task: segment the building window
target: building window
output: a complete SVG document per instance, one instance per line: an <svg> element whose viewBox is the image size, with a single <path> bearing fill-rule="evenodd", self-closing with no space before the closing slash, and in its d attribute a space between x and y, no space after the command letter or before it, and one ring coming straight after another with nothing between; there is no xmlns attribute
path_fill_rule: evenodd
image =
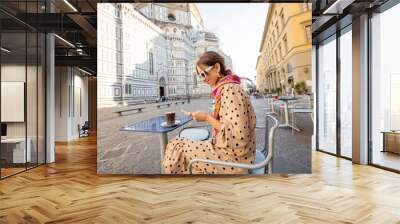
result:
<svg viewBox="0 0 400 224"><path fill-rule="evenodd" d="M288 45L286 33L283 38L283 41L285 50L285 54L287 54L289 50Z"/></svg>
<svg viewBox="0 0 400 224"><path fill-rule="evenodd" d="M352 34L351 30L340 36L340 46L339 56L341 60L339 61L340 65L340 77L339 81L340 89L339 95L340 93L340 131L341 139L340 144L341 155L351 158L352 156Z"/></svg>
<svg viewBox="0 0 400 224"><path fill-rule="evenodd" d="M399 163L399 155L397 154L399 149L399 137L389 132L393 131L400 130L400 101L398 98L400 94L400 70L398 57L398 53L400 48L398 44L398 30L394 29L395 25L400 19L400 5L398 4L387 10L381 13L374 14L371 19L371 46L372 53L371 56L371 77L370 81L371 89L370 107L371 121L370 127L372 144L371 143L372 152L371 150L372 163L378 165L393 169L400 170ZM382 134L382 131L390 133Z"/></svg>
<svg viewBox="0 0 400 224"><path fill-rule="evenodd" d="M120 96L120 88L114 88L114 96Z"/></svg>
<svg viewBox="0 0 400 224"><path fill-rule="evenodd" d="M285 20L283 10L282 10L280 14L281 27L283 28L284 26L285 21L283 20Z"/></svg>
<svg viewBox="0 0 400 224"><path fill-rule="evenodd" d="M168 20L172 21L176 21L176 17L171 13L169 14L168 15Z"/></svg>
<svg viewBox="0 0 400 224"><path fill-rule="evenodd" d="M114 9L114 13L117 18L120 18L121 14L121 10L120 12L121 8L122 7L118 4Z"/></svg>
<svg viewBox="0 0 400 224"><path fill-rule="evenodd" d="M336 136L337 132L336 107L337 96L336 87L337 83L336 76L336 39L333 40L320 44L318 50L318 90L319 92L317 101L319 106L317 117L319 119L318 130L318 140L319 149L325 151L336 154L337 146ZM336 36L332 37L336 38Z"/></svg>
<svg viewBox="0 0 400 224"><path fill-rule="evenodd" d="M125 95L129 94L129 92L128 89L129 91L128 86L130 85L126 84L125 85Z"/></svg>
<svg viewBox="0 0 400 224"><path fill-rule="evenodd" d="M306 38L306 42L309 43L311 42L312 36L311 29L311 25L307 25L306 27L305 25Z"/></svg>

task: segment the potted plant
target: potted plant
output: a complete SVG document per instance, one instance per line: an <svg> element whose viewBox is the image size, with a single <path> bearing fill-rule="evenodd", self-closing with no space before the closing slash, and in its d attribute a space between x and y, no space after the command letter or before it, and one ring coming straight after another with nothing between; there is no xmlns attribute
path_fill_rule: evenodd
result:
<svg viewBox="0 0 400 224"><path fill-rule="evenodd" d="M305 93L307 89L306 85L304 81L303 81L296 83L294 87L295 91L297 95L301 95Z"/></svg>

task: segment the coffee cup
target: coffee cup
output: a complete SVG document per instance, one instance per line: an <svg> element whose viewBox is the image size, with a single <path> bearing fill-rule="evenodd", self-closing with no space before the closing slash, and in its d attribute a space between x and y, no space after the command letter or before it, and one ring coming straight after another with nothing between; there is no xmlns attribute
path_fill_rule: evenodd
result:
<svg viewBox="0 0 400 224"><path fill-rule="evenodd" d="M165 117L167 125L171 125L175 124L175 113L173 112L167 112L165 115Z"/></svg>

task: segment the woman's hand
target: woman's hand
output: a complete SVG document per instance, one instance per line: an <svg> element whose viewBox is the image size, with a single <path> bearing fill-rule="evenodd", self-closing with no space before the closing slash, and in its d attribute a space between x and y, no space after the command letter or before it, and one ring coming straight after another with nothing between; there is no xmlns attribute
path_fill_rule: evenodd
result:
<svg viewBox="0 0 400 224"><path fill-rule="evenodd" d="M198 111L196 112L191 112L190 115L195 121L205 122L208 121L208 120L210 116L207 112Z"/></svg>
<svg viewBox="0 0 400 224"><path fill-rule="evenodd" d="M221 123L209 114L205 112L199 111L195 112L187 112L186 114L190 116L196 121L203 121L208 123L214 128L219 131L221 130Z"/></svg>

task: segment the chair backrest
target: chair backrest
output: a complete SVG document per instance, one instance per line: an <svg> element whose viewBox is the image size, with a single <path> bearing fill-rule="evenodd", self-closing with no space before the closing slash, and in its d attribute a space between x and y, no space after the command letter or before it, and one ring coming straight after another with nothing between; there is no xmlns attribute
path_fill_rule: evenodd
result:
<svg viewBox="0 0 400 224"><path fill-rule="evenodd" d="M266 106L268 106L265 108L270 108L268 109L272 108L272 102L273 102L272 98L265 98L266 102Z"/></svg>
<svg viewBox="0 0 400 224"><path fill-rule="evenodd" d="M294 101L290 101L289 104L294 107L301 108L312 108L313 104L312 106L312 101L311 101L309 96L307 95L301 95L300 94L299 99L298 99Z"/></svg>
<svg viewBox="0 0 400 224"><path fill-rule="evenodd" d="M266 116L266 121L267 123L268 121L268 118L272 120L273 120L274 124L273 125L269 131L270 132L265 135L268 136L268 143L267 141L265 144L269 143L268 144L268 151L266 159L269 165L268 168L268 173L271 174L272 172L272 158L274 146L274 142L275 132L279 125L279 121L270 113L269 112ZM266 133L267 132L268 128L267 127L266 129ZM268 122L267 124L267 126L265 126L268 127ZM267 137L265 137L266 138L267 140Z"/></svg>
<svg viewBox="0 0 400 224"><path fill-rule="evenodd" d="M90 125L89 121L85 121L84 126L83 124L82 129L89 129L90 127Z"/></svg>
<svg viewBox="0 0 400 224"><path fill-rule="evenodd" d="M265 124L265 129L263 137L264 137L264 143L262 148L262 152L266 155L270 149L273 149L274 137L276 128L279 126L279 122L273 115L273 113L269 112L267 114L266 112ZM269 120L272 120L274 123L270 129L269 128ZM263 129L264 127L259 127L258 125L257 129ZM261 148L260 146L256 148Z"/></svg>
<svg viewBox="0 0 400 224"><path fill-rule="evenodd" d="M231 162L226 162L217 160L199 159L197 158L190 161L188 165L189 172L191 175L192 171L192 168L193 164L198 163L206 163L218 165L223 166L227 166L247 169L252 170L254 170L262 168L269 164L268 169L268 173L272 173L272 157L274 144L274 140L275 130L278 128L279 124L278 120L273 116L272 117L272 113L267 113L266 116L266 123L264 141L265 141L264 145L263 152L265 158L260 162L256 162L256 164L247 164ZM274 122L274 124L270 130L268 130L268 119L272 119ZM266 145L268 145L268 148L266 149ZM265 156L265 153L267 153L267 156Z"/></svg>
<svg viewBox="0 0 400 224"><path fill-rule="evenodd" d="M279 125L279 121L271 114L273 113L267 113L266 116L266 125L264 137L264 149L265 153L272 153L274 144L274 140L275 132ZM273 126L269 129L268 130L269 125L269 121L267 120L271 120L274 122Z"/></svg>
<svg viewBox="0 0 400 224"><path fill-rule="evenodd" d="M257 164L254 165L258 168L252 168L254 169L258 169L261 167L265 167L268 163L268 173L272 173L272 158L274 146L274 140L275 132L279 125L279 121L272 115L274 113L267 113L266 116L266 121L264 136L264 144L263 149L261 152L264 156L263 155L264 159L260 164L260 160ZM269 120L272 120L274 123L270 129L268 128L269 126Z"/></svg>

